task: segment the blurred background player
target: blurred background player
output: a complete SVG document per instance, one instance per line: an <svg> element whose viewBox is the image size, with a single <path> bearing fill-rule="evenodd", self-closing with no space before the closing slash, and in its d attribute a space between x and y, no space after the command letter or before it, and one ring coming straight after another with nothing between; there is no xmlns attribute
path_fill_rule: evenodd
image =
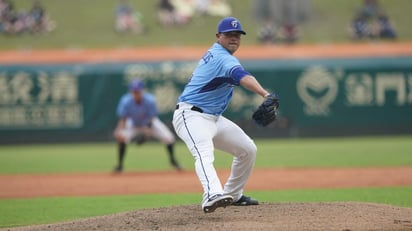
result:
<svg viewBox="0 0 412 231"><path fill-rule="evenodd" d="M144 32L145 28L142 22L142 14L139 12L134 10L130 3L128 1L124 0L119 0L117 7L116 5L115 18L115 31L118 32L131 32L136 34L140 34Z"/></svg>
<svg viewBox="0 0 412 231"><path fill-rule="evenodd" d="M133 140L139 145L143 144L147 140L152 137L166 144L167 151L170 163L176 170L182 170L174 155L174 149L175 137L168 127L158 118L158 112L155 97L151 94L144 91L144 83L138 79L134 79L129 84L129 92L122 96L117 107L117 114L119 119L114 135L118 143L118 164L113 171L118 172L123 172L123 163L126 151L126 144Z"/></svg>
<svg viewBox="0 0 412 231"><path fill-rule="evenodd" d="M300 36L300 29L301 25L309 20L311 12L311 0L256 0L252 1L251 0L253 13L255 19L258 25L257 37L259 42L263 44L279 43L293 43L297 42Z"/></svg>
<svg viewBox="0 0 412 231"><path fill-rule="evenodd" d="M384 10L381 6L378 0L364 0L363 4L360 8L355 11L355 15L353 19L349 25L349 35L353 40L372 39L397 39L397 34L393 25L393 24Z"/></svg>

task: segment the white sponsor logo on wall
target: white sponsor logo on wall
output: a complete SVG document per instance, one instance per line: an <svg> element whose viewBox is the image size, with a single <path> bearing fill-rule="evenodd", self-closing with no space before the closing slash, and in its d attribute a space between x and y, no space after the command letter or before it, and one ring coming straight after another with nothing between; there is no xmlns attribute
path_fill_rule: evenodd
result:
<svg viewBox="0 0 412 231"><path fill-rule="evenodd" d="M298 95L304 104L303 110L306 115L313 116L328 116L332 113L331 106L337 103L341 103L348 107L381 107L387 105L403 106L412 104L412 74L406 74L398 72L386 73L376 73L374 77L369 73L364 72L351 74L344 76L341 70L331 71L321 66L313 66L306 69L298 79L296 87ZM337 101L340 88L343 92L344 100Z"/></svg>

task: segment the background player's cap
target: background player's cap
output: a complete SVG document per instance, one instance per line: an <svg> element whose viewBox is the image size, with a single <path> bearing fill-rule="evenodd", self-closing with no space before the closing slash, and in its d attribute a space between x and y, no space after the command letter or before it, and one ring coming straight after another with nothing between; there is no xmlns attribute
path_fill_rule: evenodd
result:
<svg viewBox="0 0 412 231"><path fill-rule="evenodd" d="M217 31L218 33L222 33L236 31L240 32L245 35L247 34L245 33L247 32L243 31L242 26L239 20L233 17L225 17L227 18L223 18L218 24Z"/></svg>
<svg viewBox="0 0 412 231"><path fill-rule="evenodd" d="M139 79L132 79L134 80L130 81L129 86L129 90L132 91L139 91L143 90L144 86L144 83Z"/></svg>

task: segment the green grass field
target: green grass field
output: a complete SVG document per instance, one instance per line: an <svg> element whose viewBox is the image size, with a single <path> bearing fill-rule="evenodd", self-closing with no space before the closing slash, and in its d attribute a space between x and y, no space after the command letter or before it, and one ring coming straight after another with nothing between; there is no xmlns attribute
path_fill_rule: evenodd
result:
<svg viewBox="0 0 412 231"><path fill-rule="evenodd" d="M393 136L391 137L373 137L310 139L269 139L256 141L259 150L256 164L256 168L281 167L356 167L379 166L412 166L412 153L411 148L412 136ZM200 194L162 194L119 196L37 198L31 199L0 199L0 227L7 227L37 224L52 223L139 209L179 205L198 204L200 199ZM6 145L0 146L0 174L60 173L81 172L110 172L116 161L115 143L79 144L29 145L20 146ZM412 187L332 189L262 191L247 192L258 199L265 202L355 201L381 203L407 207L412 207ZM169 169L164 147L155 143L149 143L139 147L129 146L125 167L127 171L154 171ZM186 169L193 169L193 160L183 144L179 142L176 148L179 159ZM229 155L217 151L216 156L216 168L229 168L231 159Z"/></svg>
<svg viewBox="0 0 412 231"><path fill-rule="evenodd" d="M220 18L214 17L196 17L190 24L177 28L163 28L158 25L156 15L156 1L131 1L133 7L144 15L143 21L148 29L148 33L143 35L118 34L113 31L114 19L114 10L117 0L73 0L69 1L61 0L42 0L42 4L46 7L51 19L57 23L57 29L48 34L36 35L25 34L21 36L5 36L0 34L0 50L9 49L29 49L62 48L76 49L81 48L102 48L115 47L120 48L150 46L171 46L208 45L213 41L216 25ZM347 26L354 14L354 10L360 6L361 0L339 0L335 1L325 0L312 0L311 19L301 27L301 43L336 43L349 42L347 34ZM393 21L398 32L400 41L410 41L412 37L412 32L410 25L412 17L409 10L412 3L408 0L380 0L382 6ZM232 7L233 15L239 18L248 34L243 40L243 44L257 44L256 36L257 26L251 11L251 0L228 0ZM32 1L22 0L13 0L16 9L27 10L31 7Z"/></svg>
<svg viewBox="0 0 412 231"><path fill-rule="evenodd" d="M378 166L412 166L411 136L393 137L332 138L324 139L275 139L257 140L258 152L256 163L256 168L279 167L355 167ZM93 172L104 172L112 169L116 160L116 143L84 143L82 144L42 144L15 146L9 145L0 146L0 174L35 173ZM142 146L129 145L125 163L125 169L133 171L153 171L170 169L164 146L152 141ZM182 142L178 142L176 146L176 154L185 169L193 169L193 159ZM231 156L217 150L215 163L217 168L227 168L231 162Z"/></svg>

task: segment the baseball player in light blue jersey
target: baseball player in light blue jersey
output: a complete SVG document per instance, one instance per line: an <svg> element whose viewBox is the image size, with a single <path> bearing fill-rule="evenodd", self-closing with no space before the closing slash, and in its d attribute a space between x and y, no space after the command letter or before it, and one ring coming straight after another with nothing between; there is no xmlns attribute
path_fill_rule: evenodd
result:
<svg viewBox="0 0 412 231"><path fill-rule="evenodd" d="M118 164L115 169L115 172L121 172L123 169L123 162L126 151L126 144L135 139L138 144L144 143L148 138L152 137L166 144L168 154L171 165L178 170L182 169L174 157L174 149L175 137L166 125L159 119L155 97L151 94L144 91L144 83L138 79L133 79L129 85L129 92L122 96L117 107L117 114L119 119L114 135L118 143Z"/></svg>
<svg viewBox="0 0 412 231"><path fill-rule="evenodd" d="M234 87L241 85L247 89L264 97L268 96L269 92L262 87L254 77L242 67L237 58L233 56L240 45L242 35L246 35L239 20L232 17L225 17L218 23L216 36L217 40L202 57L179 98L173 117L173 125L178 136L184 141L195 160L195 171L203 187L202 210L207 213L212 212L217 208L232 205L257 205L258 201L247 196L243 195L243 189L251 173L255 160L257 149L252 139L237 125L222 115L228 106L233 94ZM223 188L214 166L214 148L233 154L231 174Z"/></svg>

